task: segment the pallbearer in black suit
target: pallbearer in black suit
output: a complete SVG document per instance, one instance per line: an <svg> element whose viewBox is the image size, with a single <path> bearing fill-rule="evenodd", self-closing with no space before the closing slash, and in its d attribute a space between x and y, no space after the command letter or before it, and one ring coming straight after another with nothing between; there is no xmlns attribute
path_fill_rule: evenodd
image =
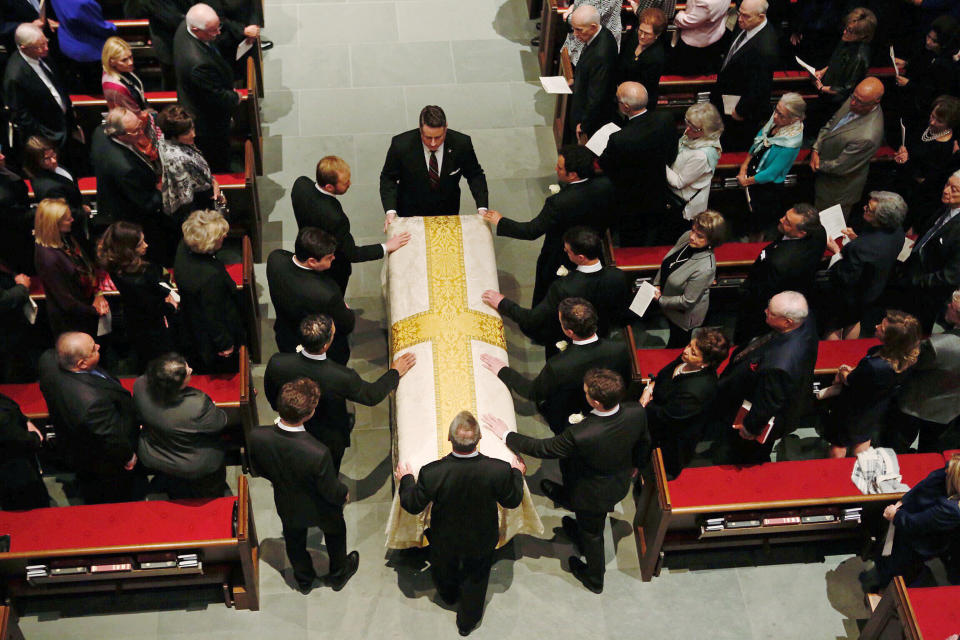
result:
<svg viewBox="0 0 960 640"><path fill-rule="evenodd" d="M524 334L536 342L545 345L548 358L557 352L556 342L565 339L558 318L558 306L563 299L574 297L584 298L592 303L598 314L598 336L607 337L612 328L620 326L630 300L630 291L627 279L618 268L601 265L600 258L602 248L600 235L587 227L573 227L563 235L564 250L569 260L576 265L575 269L552 284L543 300L531 309L524 309L495 290L487 290L482 295L482 299L486 304L517 323Z"/></svg>
<svg viewBox="0 0 960 640"><path fill-rule="evenodd" d="M338 592L356 572L359 564L359 552L346 553L346 528L342 509L349 500L349 489L339 480L327 447L306 432L303 424L313 416L321 393L318 386L310 379L302 378L283 385L277 405L279 417L274 426L254 428L248 437L252 466L272 483L276 509L281 521L287 556L290 561L299 590L306 595L313 587L317 576L309 553L306 547L308 528L316 526L323 530L329 559L329 572L326 577L326 584Z"/></svg>
<svg viewBox="0 0 960 640"><path fill-rule="evenodd" d="M369 407L379 404L389 393L397 388L400 379L416 362L415 356L409 353L398 357L391 368L374 382L365 382L355 371L327 357L337 328L331 318L325 314L306 317L300 324L300 345L297 353L277 353L270 358L264 376L264 392L272 407L276 408L280 389L286 382L302 377L310 378L318 384L322 393L317 417L307 422L306 429L329 448L333 457L335 468L339 470L345 450L350 445L353 417L347 412L346 399Z"/></svg>
<svg viewBox="0 0 960 640"><path fill-rule="evenodd" d="M380 176L380 197L386 215L384 230L395 216L417 216L454 215L459 214L461 177L466 178L477 207L481 214L488 206L488 191L484 172L478 161L469 136L447 128L446 116L440 106L428 105L420 113L418 129L399 134L392 139Z"/></svg>
<svg viewBox="0 0 960 640"><path fill-rule="evenodd" d="M298 177L291 191L291 199L298 228L316 227L332 235L336 241L335 261L328 272L345 295L347 284L352 271L352 263L377 260L405 245L409 240L409 233L405 232L388 239L385 243L357 246L350 229L350 221L344 212L340 198L351 187L351 173L349 165L338 156L326 156L319 161L316 167L316 182L305 176Z"/></svg>
<svg viewBox="0 0 960 640"><path fill-rule="evenodd" d="M540 484L547 498L575 512L575 519L566 516L561 520L564 531L586 559L586 564L578 556L570 556L571 571L588 589L598 594L602 592L605 568L603 542L606 513L612 510L628 493L632 478L649 457L651 444L644 409L635 403L621 404L625 389L623 377L608 369L592 369L585 375L583 389L592 411L581 421L571 425L559 435L545 439L534 439L509 430L504 422L493 415L484 415L484 426L503 439L509 448L519 454L527 454L540 458L560 458L563 485L545 479Z"/></svg>
<svg viewBox="0 0 960 640"><path fill-rule="evenodd" d="M575 37L585 43L574 71L574 82L570 108L571 122L577 136L587 138L613 119L615 114L614 98L616 83L618 56L618 42L609 30L602 26L599 11L591 4L584 4L573 11L569 20Z"/></svg>
<svg viewBox="0 0 960 640"><path fill-rule="evenodd" d="M401 506L410 513L419 514L432 503L429 528L425 531L429 544L431 570L438 594L446 602L452 604L458 601L457 626L462 637L468 635L480 623L494 552L499 538L498 525L498 504L509 510L520 505L524 490L522 461L516 460L511 464L480 454L476 449L482 433L472 413L461 411L450 424L448 439L452 446L452 454L421 467L418 478L408 462L400 461L395 472Z"/></svg>
<svg viewBox="0 0 960 640"><path fill-rule="evenodd" d="M481 354L480 358L483 366L492 372L519 396L534 402L554 433L561 434L569 425L569 417L573 414L589 412L590 408L582 392L583 377L590 368L603 367L612 369L628 380L631 372L630 358L624 342L601 338L597 334L597 314L592 304L581 298L568 298L560 302L558 311L560 324L565 337L571 341L565 349L550 358L535 379L528 380L501 360L489 354Z"/></svg>
<svg viewBox="0 0 960 640"><path fill-rule="evenodd" d="M331 235L315 227L304 227L298 233L294 253L281 249L271 252L267 261L267 277L271 300L276 311L274 328L278 351L285 353L293 353L299 343L299 329L301 321L309 315L323 313L329 315L336 324L338 332L330 353L330 358L344 366L349 359L350 350L348 337L355 327L355 314L346 305L342 292L329 274L332 265L335 261L336 242Z"/></svg>
<svg viewBox="0 0 960 640"><path fill-rule="evenodd" d="M505 217L495 210L489 210L483 213L483 218L494 225L498 236L529 240L545 236L542 248L537 260L536 275L532 303L535 307L546 295L548 288L558 277L557 271L562 265L569 270L576 266L566 258L563 247L563 234L571 227L581 225L589 226L601 232L609 225L613 202L613 187L609 179L603 176L595 177L593 164L595 155L586 148L578 145L566 145L560 149L556 169L560 187L559 192L547 198L540 212L534 219L527 222L518 222Z"/></svg>

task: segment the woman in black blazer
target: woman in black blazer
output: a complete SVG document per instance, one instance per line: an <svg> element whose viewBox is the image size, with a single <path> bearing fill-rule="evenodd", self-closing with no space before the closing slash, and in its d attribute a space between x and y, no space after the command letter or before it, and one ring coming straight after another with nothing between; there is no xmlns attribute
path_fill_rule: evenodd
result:
<svg viewBox="0 0 960 640"><path fill-rule="evenodd" d="M717 367L728 357L729 343L720 330L710 329L700 329L684 349L681 355L663 368L644 390L639 402L645 407L653 446L660 448L668 478L675 479L692 458L708 417L708 412L717 393Z"/></svg>
<svg viewBox="0 0 960 640"><path fill-rule="evenodd" d="M84 244L90 236L87 224L91 208L83 203L82 195L78 185L73 176L65 169L59 165L56 147L48 139L32 135L26 142L23 152L23 170L29 178L37 201L49 198L65 200L70 207L74 220L74 235ZM87 245L87 249L93 248Z"/></svg>
<svg viewBox="0 0 960 640"><path fill-rule="evenodd" d="M639 23L636 29L625 32L621 43L617 70L618 76L617 84L625 82L640 82L648 91L648 109L656 108L659 92L659 82L664 70L666 59L666 51L660 37L666 27L666 18L664 12L657 8L647 8L639 14Z"/></svg>

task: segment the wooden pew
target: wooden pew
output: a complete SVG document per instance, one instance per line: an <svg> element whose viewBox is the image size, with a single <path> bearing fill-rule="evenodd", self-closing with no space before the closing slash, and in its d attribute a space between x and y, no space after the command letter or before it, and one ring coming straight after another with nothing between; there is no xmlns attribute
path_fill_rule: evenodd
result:
<svg viewBox="0 0 960 640"><path fill-rule="evenodd" d="M864 537L869 525L877 521L883 509L901 498L903 493L862 495L850 479L854 458L776 462L743 467L728 465L684 469L675 480L668 482L661 454L658 448L652 455L653 479L644 483L637 509L636 532L642 579L647 582L659 574L666 553L670 552ZM749 514L759 519L820 512L825 509L836 509L839 514L850 508L862 508L860 521L842 521L726 528L714 531L704 529L706 519ZM904 484L913 486L944 463L941 454L909 454L898 457Z"/></svg>
<svg viewBox="0 0 960 640"><path fill-rule="evenodd" d="M558 149L565 144L572 141L568 126L568 121L570 113L572 94L557 94L553 125L553 131L556 145ZM572 87L573 83L573 69L568 50L565 46L561 51L560 56L560 61L561 73L565 78L568 84Z"/></svg>
<svg viewBox="0 0 960 640"><path fill-rule="evenodd" d="M922 588L908 588L901 576L896 576L887 588L876 609L859 635L862 640L879 640L883 638L902 638L908 640L942 640L960 631L960 586L945 586Z"/></svg>
<svg viewBox="0 0 960 640"><path fill-rule="evenodd" d="M201 501L158 501L46 508L20 512L0 512L0 529L12 535L10 552L0 554L0 589L11 599L72 593L114 592L207 584L220 585L226 605L241 609L259 610L259 545L254 522L247 478L240 475L237 496ZM55 560L104 560L118 557L133 557L135 569L123 571L50 576L26 579L26 565L49 564ZM162 552L196 553L202 566L190 568L136 569L138 554Z"/></svg>
<svg viewBox="0 0 960 640"><path fill-rule="evenodd" d="M0 605L0 640L25 640L17 624L18 620L16 613L11 606L4 605Z"/></svg>

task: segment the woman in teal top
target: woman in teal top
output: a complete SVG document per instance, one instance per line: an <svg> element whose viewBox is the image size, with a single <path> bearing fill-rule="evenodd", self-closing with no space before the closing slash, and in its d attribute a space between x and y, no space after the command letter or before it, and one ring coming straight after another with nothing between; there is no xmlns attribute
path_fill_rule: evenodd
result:
<svg viewBox="0 0 960 640"><path fill-rule="evenodd" d="M799 152L803 137L803 121L807 106L799 93L787 93L781 97L771 117L756 136L747 157L741 165L737 180L745 190L750 211L745 226L750 240L755 242L763 240L765 233L772 231L784 211L782 200L783 184Z"/></svg>

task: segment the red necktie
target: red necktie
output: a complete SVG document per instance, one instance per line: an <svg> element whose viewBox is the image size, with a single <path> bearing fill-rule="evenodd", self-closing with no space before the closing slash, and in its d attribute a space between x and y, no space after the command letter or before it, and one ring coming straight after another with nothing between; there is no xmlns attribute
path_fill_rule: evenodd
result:
<svg viewBox="0 0 960 640"><path fill-rule="evenodd" d="M431 190L437 190L439 187L440 176L435 151L431 151L428 166L428 172Z"/></svg>

